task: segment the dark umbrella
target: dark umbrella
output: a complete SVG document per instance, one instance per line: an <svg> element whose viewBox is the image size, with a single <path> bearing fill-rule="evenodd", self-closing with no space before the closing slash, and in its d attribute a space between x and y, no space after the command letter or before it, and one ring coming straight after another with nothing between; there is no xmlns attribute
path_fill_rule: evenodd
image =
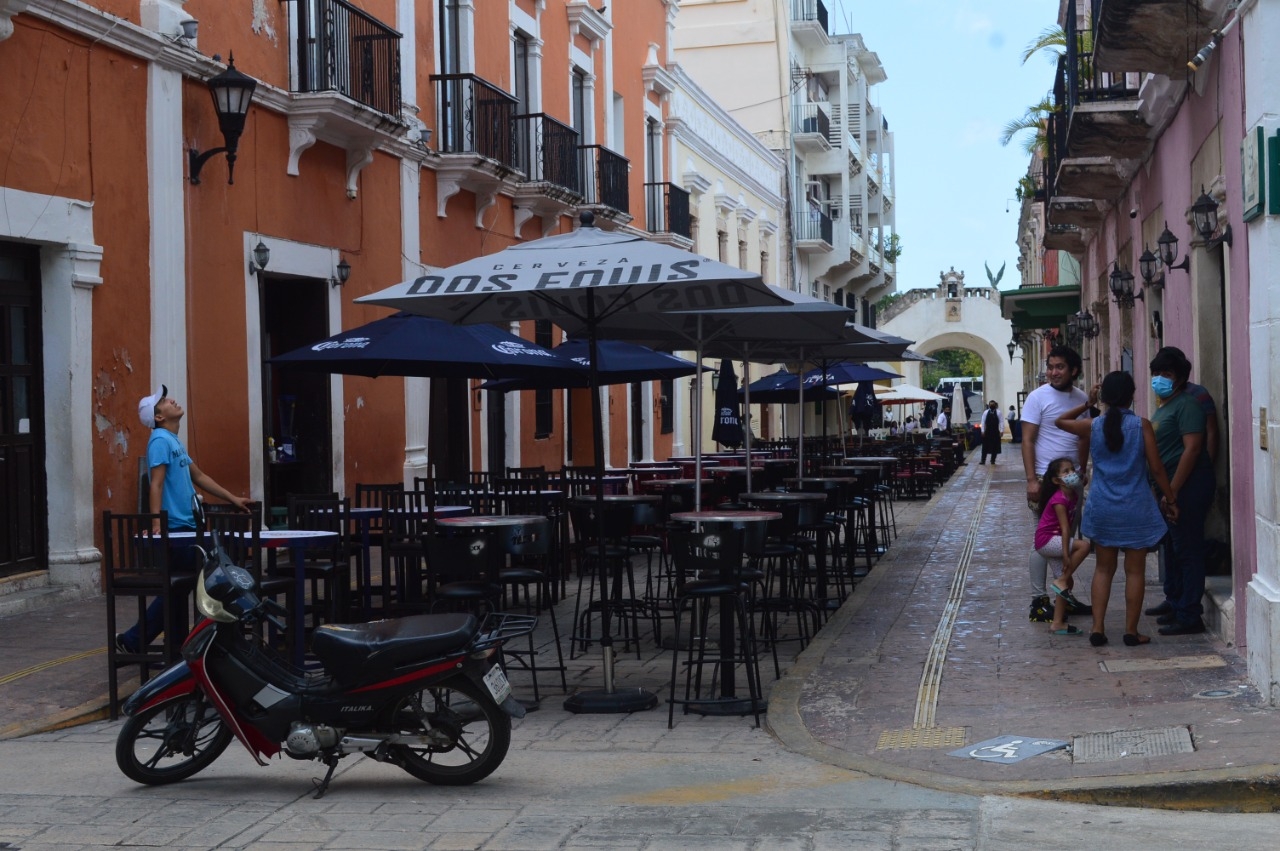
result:
<svg viewBox="0 0 1280 851"><path fill-rule="evenodd" d="M869 381L863 381L858 384L851 404L850 413L853 422L862 432L870 428L879 406L876 400L873 383Z"/></svg>
<svg viewBox="0 0 1280 851"><path fill-rule="evenodd" d="M738 401L738 383L732 360L722 360L715 392L716 415L711 437L715 442L735 449L744 443L743 429Z"/></svg>
<svg viewBox="0 0 1280 851"><path fill-rule="evenodd" d="M440 320L404 313L398 313L272 358L270 362L279 366L329 373L372 377L395 376L478 378L554 378L562 380L584 380L588 369L575 361L490 325L459 326Z"/></svg>
<svg viewBox="0 0 1280 851"><path fill-rule="evenodd" d="M795 404L801 401L801 382L796 374L784 371L780 371L751 383L749 387L739 392L739 396L745 396L748 392L753 402L764 404ZM804 388L804 401L830 401L840 397L839 391L820 386Z"/></svg>
<svg viewBox="0 0 1280 851"><path fill-rule="evenodd" d="M597 370L599 385L623 384L639 381L677 378L693 374L699 367L691 361L635 344L612 340L600 340L597 345L600 360ZM581 339L571 339L550 350L558 355L580 364L582 368L581 374L546 375L520 379L503 379L487 381L480 389L506 391L553 387L588 387L589 342Z"/></svg>
<svg viewBox="0 0 1280 851"><path fill-rule="evenodd" d="M899 374L860 363L841 362L828 365L824 368L811 370L803 375L807 393L812 387L839 385L903 377Z"/></svg>
<svg viewBox="0 0 1280 851"><path fill-rule="evenodd" d="M624 232L606 232L592 226L591 213L582 214L582 227L572 232L520 244L455 265L358 299L464 324L546 318L563 327L576 322L590 343L590 378L597 508L599 519L601 588L609 588L608 562L603 556L603 416L600 399L598 339L602 322L662 312L694 309L707 310L783 303L759 275ZM564 703L573 712L611 713L651 709L657 705L657 697L643 688L616 689L614 683L614 648L609 623L609 607L604 605L601 617L604 689L574 694Z"/></svg>

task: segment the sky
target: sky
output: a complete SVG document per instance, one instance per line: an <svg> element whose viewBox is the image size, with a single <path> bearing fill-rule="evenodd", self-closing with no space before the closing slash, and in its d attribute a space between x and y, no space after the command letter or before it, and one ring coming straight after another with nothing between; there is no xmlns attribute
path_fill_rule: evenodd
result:
<svg viewBox="0 0 1280 851"><path fill-rule="evenodd" d="M896 266L898 291L937 285L940 273L953 268L965 272L969 285L986 285L985 262L994 274L1007 262L1000 289L1016 288L1020 281L1016 243L1019 205L1014 196L1018 179L1027 171L1028 159L1019 137L1003 148L998 139L1005 124L1024 115L1029 106L1039 102L1051 88L1054 66L1043 52L1021 64L1021 52L1046 28L1055 25L1060 0L827 0L831 33L860 32L868 49L877 53L888 79L870 90L873 103L881 107L895 137L896 229L904 248Z"/></svg>

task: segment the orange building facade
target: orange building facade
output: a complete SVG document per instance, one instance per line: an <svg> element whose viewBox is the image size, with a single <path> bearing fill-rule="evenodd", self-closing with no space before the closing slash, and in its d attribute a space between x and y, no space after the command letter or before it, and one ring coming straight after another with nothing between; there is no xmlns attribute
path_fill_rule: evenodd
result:
<svg viewBox="0 0 1280 851"><path fill-rule="evenodd" d="M598 224L689 246L687 196L667 182L666 67L677 0L530 0L297 0L288 4L250 0L0 0L0 296L5 354L0 363L0 577L46 571L49 583L91 591L99 582L100 512L137 510L148 429L138 420L137 401L163 382L188 411L181 435L199 466L231 491L282 506L288 492L353 491L356 482L410 482L414 476L460 477L470 470L590 462L588 391L492 394L470 379L348 378L289 373L268 363L274 355L387 315L353 299L429 270L571 228L582 209L593 210ZM607 461L612 465L670 454L671 436L658 427L666 400L655 387L634 385L605 390ZM192 154L225 145L207 83L233 56L235 68L258 81L228 183L228 158L215 153L191 182ZM560 330L523 323L511 330L553 346Z"/></svg>

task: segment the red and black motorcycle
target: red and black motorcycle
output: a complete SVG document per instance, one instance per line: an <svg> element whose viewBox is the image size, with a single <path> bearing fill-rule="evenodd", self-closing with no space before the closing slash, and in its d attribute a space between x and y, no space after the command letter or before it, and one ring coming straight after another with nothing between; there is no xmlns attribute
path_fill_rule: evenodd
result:
<svg viewBox="0 0 1280 851"><path fill-rule="evenodd" d="M123 706L127 719L117 740L116 759L123 774L140 783L156 785L184 780L209 766L236 737L262 766L277 753L329 766L315 797L324 795L340 758L355 753L396 765L423 781L441 785L467 785L485 778L502 763L510 743L511 717L522 717L525 709L514 699L500 663L502 642L531 632L537 619L527 615L489 614L482 623L469 614L417 615L362 624L320 626L312 635L312 651L321 664L319 671L297 669L257 637L264 623L279 624L283 606L257 595L252 574L230 561L215 542L204 558L205 567L197 584L197 608L206 618L195 627L182 647L183 659L143 685Z"/></svg>

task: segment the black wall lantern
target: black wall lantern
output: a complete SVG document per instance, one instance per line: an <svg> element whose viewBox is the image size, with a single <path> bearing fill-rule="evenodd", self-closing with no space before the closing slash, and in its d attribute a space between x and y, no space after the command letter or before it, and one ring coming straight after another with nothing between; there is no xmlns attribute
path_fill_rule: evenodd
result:
<svg viewBox="0 0 1280 851"><path fill-rule="evenodd" d="M1066 322L1066 333L1068 341L1073 346L1078 344L1080 340L1080 325L1079 327L1080 314L1076 313L1067 317Z"/></svg>
<svg viewBox="0 0 1280 851"><path fill-rule="evenodd" d="M1178 249L1178 239L1170 230L1166 221L1164 230L1157 240L1159 257L1165 268L1171 270L1178 269L1188 273L1190 267L1189 255L1182 258L1181 263L1177 263Z"/></svg>
<svg viewBox="0 0 1280 851"><path fill-rule="evenodd" d="M249 262L249 273L254 276L265 270L270 260L270 248L260 239L258 244L252 249Z"/></svg>
<svg viewBox="0 0 1280 851"><path fill-rule="evenodd" d="M1100 327L1098 321L1092 314L1087 311L1082 311L1078 314L1079 318L1079 328L1081 336L1086 339L1093 339L1097 337L1100 331Z"/></svg>
<svg viewBox="0 0 1280 851"><path fill-rule="evenodd" d="M1141 276L1146 284L1153 287L1162 287L1164 283L1164 276L1161 270L1162 262L1160 258L1144 245L1144 251L1139 259L1139 267Z"/></svg>
<svg viewBox="0 0 1280 851"><path fill-rule="evenodd" d="M1130 271L1120 268L1117 260L1109 277L1109 287L1116 304L1125 309L1131 309L1134 305L1135 299L1144 300L1144 295L1142 291L1134 292L1134 277Z"/></svg>
<svg viewBox="0 0 1280 851"><path fill-rule="evenodd" d="M1013 362L1015 352L1018 347L1016 340L1010 340L1006 347L1009 355L1010 362Z"/></svg>
<svg viewBox="0 0 1280 851"><path fill-rule="evenodd" d="M1206 193L1202 185L1202 194L1193 204L1191 209L1195 226L1198 233L1206 243L1206 248L1213 249L1223 243L1232 246L1232 237L1229 223L1225 224L1222 233L1216 236L1219 223L1218 215L1219 203Z"/></svg>
<svg viewBox="0 0 1280 851"><path fill-rule="evenodd" d="M350 264L343 257L336 266L336 277L331 279L331 286L337 287L345 285L349 278L351 270Z"/></svg>
<svg viewBox="0 0 1280 851"><path fill-rule="evenodd" d="M234 184L233 173L238 146L257 81L235 69L233 54L225 71L209 79L207 83L211 93L221 132L224 139L224 146L211 149L202 153L193 148L189 150L189 179L192 184L200 184L199 174L204 164L216 154L226 153L228 163L228 184Z"/></svg>

